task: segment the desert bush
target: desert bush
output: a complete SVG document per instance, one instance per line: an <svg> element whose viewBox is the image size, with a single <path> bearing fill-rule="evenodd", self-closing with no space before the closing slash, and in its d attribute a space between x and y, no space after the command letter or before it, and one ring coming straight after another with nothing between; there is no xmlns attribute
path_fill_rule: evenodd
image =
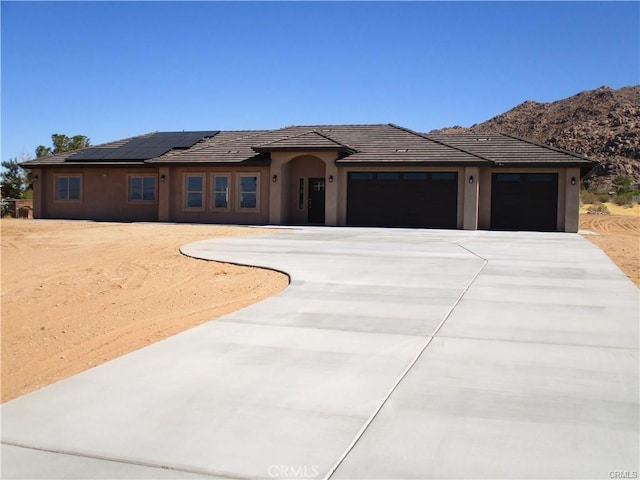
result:
<svg viewBox="0 0 640 480"><path fill-rule="evenodd" d="M585 189L580 192L580 200L583 205L599 203L605 203L611 201L611 196L607 193L597 192L593 192Z"/></svg>
<svg viewBox="0 0 640 480"><path fill-rule="evenodd" d="M580 200L582 204L592 204L599 200L597 194L584 189L580 191Z"/></svg>
<svg viewBox="0 0 640 480"><path fill-rule="evenodd" d="M12 206L11 202L5 199L0 199L0 217L5 218L3 217L9 216L11 207Z"/></svg>
<svg viewBox="0 0 640 480"><path fill-rule="evenodd" d="M617 175L612 181L612 186L618 194L623 194L632 192L632 180L630 176L626 175Z"/></svg>
<svg viewBox="0 0 640 480"><path fill-rule="evenodd" d="M587 213L589 214L593 214L608 215L610 214L608 207L604 204L600 202L596 202L588 207L587 209Z"/></svg>
<svg viewBox="0 0 640 480"><path fill-rule="evenodd" d="M618 205L621 206L631 206L633 203L633 199L631 194L629 193L622 193L617 195L613 198L613 202Z"/></svg>

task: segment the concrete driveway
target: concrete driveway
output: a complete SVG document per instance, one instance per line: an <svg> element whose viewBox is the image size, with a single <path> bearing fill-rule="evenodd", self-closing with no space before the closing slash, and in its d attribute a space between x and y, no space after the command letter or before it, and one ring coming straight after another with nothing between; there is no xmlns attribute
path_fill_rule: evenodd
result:
<svg viewBox="0 0 640 480"><path fill-rule="evenodd" d="M558 233L514 233L392 229L298 228L274 234L200 241L183 247L185 255L272 268L289 273L292 285L281 294L2 405L2 478L602 478L639 471L638 335L639 291L600 250L578 235Z"/></svg>

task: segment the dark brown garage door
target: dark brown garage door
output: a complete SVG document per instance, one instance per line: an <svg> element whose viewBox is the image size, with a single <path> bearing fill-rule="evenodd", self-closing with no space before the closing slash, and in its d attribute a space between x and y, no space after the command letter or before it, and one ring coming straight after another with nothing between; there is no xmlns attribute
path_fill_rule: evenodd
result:
<svg viewBox="0 0 640 480"><path fill-rule="evenodd" d="M369 226L397 226L439 228L457 228L457 172L349 172L348 177L347 208L347 221L348 225Z"/></svg>
<svg viewBox="0 0 640 480"><path fill-rule="evenodd" d="M492 178L491 211L491 228L497 230L516 230L553 231L557 230L558 184L558 175L549 173L540 174L528 173L493 173Z"/></svg>

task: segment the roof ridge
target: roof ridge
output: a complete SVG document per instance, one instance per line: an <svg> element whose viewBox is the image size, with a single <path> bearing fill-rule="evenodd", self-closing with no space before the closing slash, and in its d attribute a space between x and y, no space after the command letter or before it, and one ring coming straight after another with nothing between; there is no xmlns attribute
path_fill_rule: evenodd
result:
<svg viewBox="0 0 640 480"><path fill-rule="evenodd" d="M334 128L345 127L351 127L374 126L382 126L389 125L386 123L372 123L368 124L365 123L361 124L327 124L305 125L292 125L288 127L283 127L286 128L294 127L307 128L329 128L336 127Z"/></svg>
<svg viewBox="0 0 640 480"><path fill-rule="evenodd" d="M271 130L234 130L237 132L252 132L252 134L233 138L216 144L214 139L222 133L229 133L235 132L232 130L222 130L212 137L206 137L191 147L185 150L173 149L155 158L162 158L177 156L187 152L191 153L196 152L214 145L224 145L228 143L231 143L242 140L261 133L269 132Z"/></svg>
<svg viewBox="0 0 640 480"><path fill-rule="evenodd" d="M293 139L312 133L314 133L336 143L335 141L325 136L314 130L309 130L301 133L287 136L275 139L265 143L260 144L259 146L267 146L284 140ZM284 129L276 129L269 132L276 132ZM290 126L285 128L291 128Z"/></svg>
<svg viewBox="0 0 640 480"><path fill-rule="evenodd" d="M406 127L402 127L395 124L389 123L390 126L404 131L415 135L433 142L456 150L473 156L489 162L494 165L495 161L489 158L483 156L452 145L446 143L429 137L427 135L417 132Z"/></svg>
<svg viewBox="0 0 640 480"><path fill-rule="evenodd" d="M308 133L314 133L338 145L343 146L348 146L341 142L340 142L333 138L327 135L322 133L315 130L314 130L311 132Z"/></svg>
<svg viewBox="0 0 640 480"><path fill-rule="evenodd" d="M155 131L151 131L153 132L149 132L142 134L136 135L122 139L114 140L96 145L91 145L85 148L105 148L105 145L116 143L127 142L141 137L153 135L161 132ZM81 150L76 150L79 151Z"/></svg>
<svg viewBox="0 0 640 480"><path fill-rule="evenodd" d="M351 150L355 153L360 153L357 149L346 143L341 142L335 139L330 136L314 130L315 133L329 140L334 142L343 147L345 147Z"/></svg>

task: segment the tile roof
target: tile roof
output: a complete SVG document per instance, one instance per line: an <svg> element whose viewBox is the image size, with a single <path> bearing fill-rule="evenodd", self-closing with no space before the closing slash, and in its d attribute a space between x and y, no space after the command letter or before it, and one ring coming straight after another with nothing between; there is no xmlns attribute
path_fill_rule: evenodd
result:
<svg viewBox="0 0 640 480"><path fill-rule="evenodd" d="M487 159L497 166L524 165L538 165L543 164L553 166L566 166L573 165L578 166L595 165L595 162L579 155L535 143L503 133L458 133L454 134L427 134L426 137L469 152Z"/></svg>
<svg viewBox="0 0 640 480"><path fill-rule="evenodd" d="M325 150L341 152L336 164L341 165L436 165L537 166L580 166L584 170L592 167L596 163L577 155L534 143L508 135L496 133L480 134L423 134L391 124L374 124L370 125L334 125L292 126L274 130L257 130L223 131L199 141L189 148L171 150L154 158L132 163L111 162L106 159L72 162L74 166L98 165L187 164L229 164L266 165L270 164L269 151L304 151ZM70 164L69 157L79 152L71 152L64 154L33 160L22 164L27 167ZM126 139L90 148L96 151L104 147L106 152L126 145L131 139ZM132 138L141 139L152 137L153 133Z"/></svg>
<svg viewBox="0 0 640 480"><path fill-rule="evenodd" d="M252 163L266 157L259 157L257 153L278 150L341 150L347 154L336 162L340 164L356 164L360 165L377 164L452 164L490 164L486 160L457 148L448 146L407 129L390 124L376 125L326 125L285 127L277 130L234 132L222 132L216 136L206 140L185 151L174 151L147 162L155 164L164 163Z"/></svg>
<svg viewBox="0 0 640 480"><path fill-rule="evenodd" d="M251 164L269 162L268 156L254 151L253 146L271 142L279 139L286 138L286 134L281 133L283 129L277 130L229 131L222 131L214 137L205 140L195 145L191 149L184 151L174 151L148 161L147 163L156 164L195 163L246 163Z"/></svg>
<svg viewBox="0 0 640 480"><path fill-rule="evenodd" d="M420 164L441 165L462 164L466 165L489 164L486 160L474 155L427 138L422 135L408 129L391 124L385 125L375 125L365 128L354 126L337 126L326 134L354 148L358 152L338 160L337 164L347 165L386 164Z"/></svg>
<svg viewBox="0 0 640 480"><path fill-rule="evenodd" d="M343 151L351 153L355 153L355 151L342 143L338 142L323 134L317 131L313 130L295 136L277 140L264 144L251 147L255 152L288 151Z"/></svg>

